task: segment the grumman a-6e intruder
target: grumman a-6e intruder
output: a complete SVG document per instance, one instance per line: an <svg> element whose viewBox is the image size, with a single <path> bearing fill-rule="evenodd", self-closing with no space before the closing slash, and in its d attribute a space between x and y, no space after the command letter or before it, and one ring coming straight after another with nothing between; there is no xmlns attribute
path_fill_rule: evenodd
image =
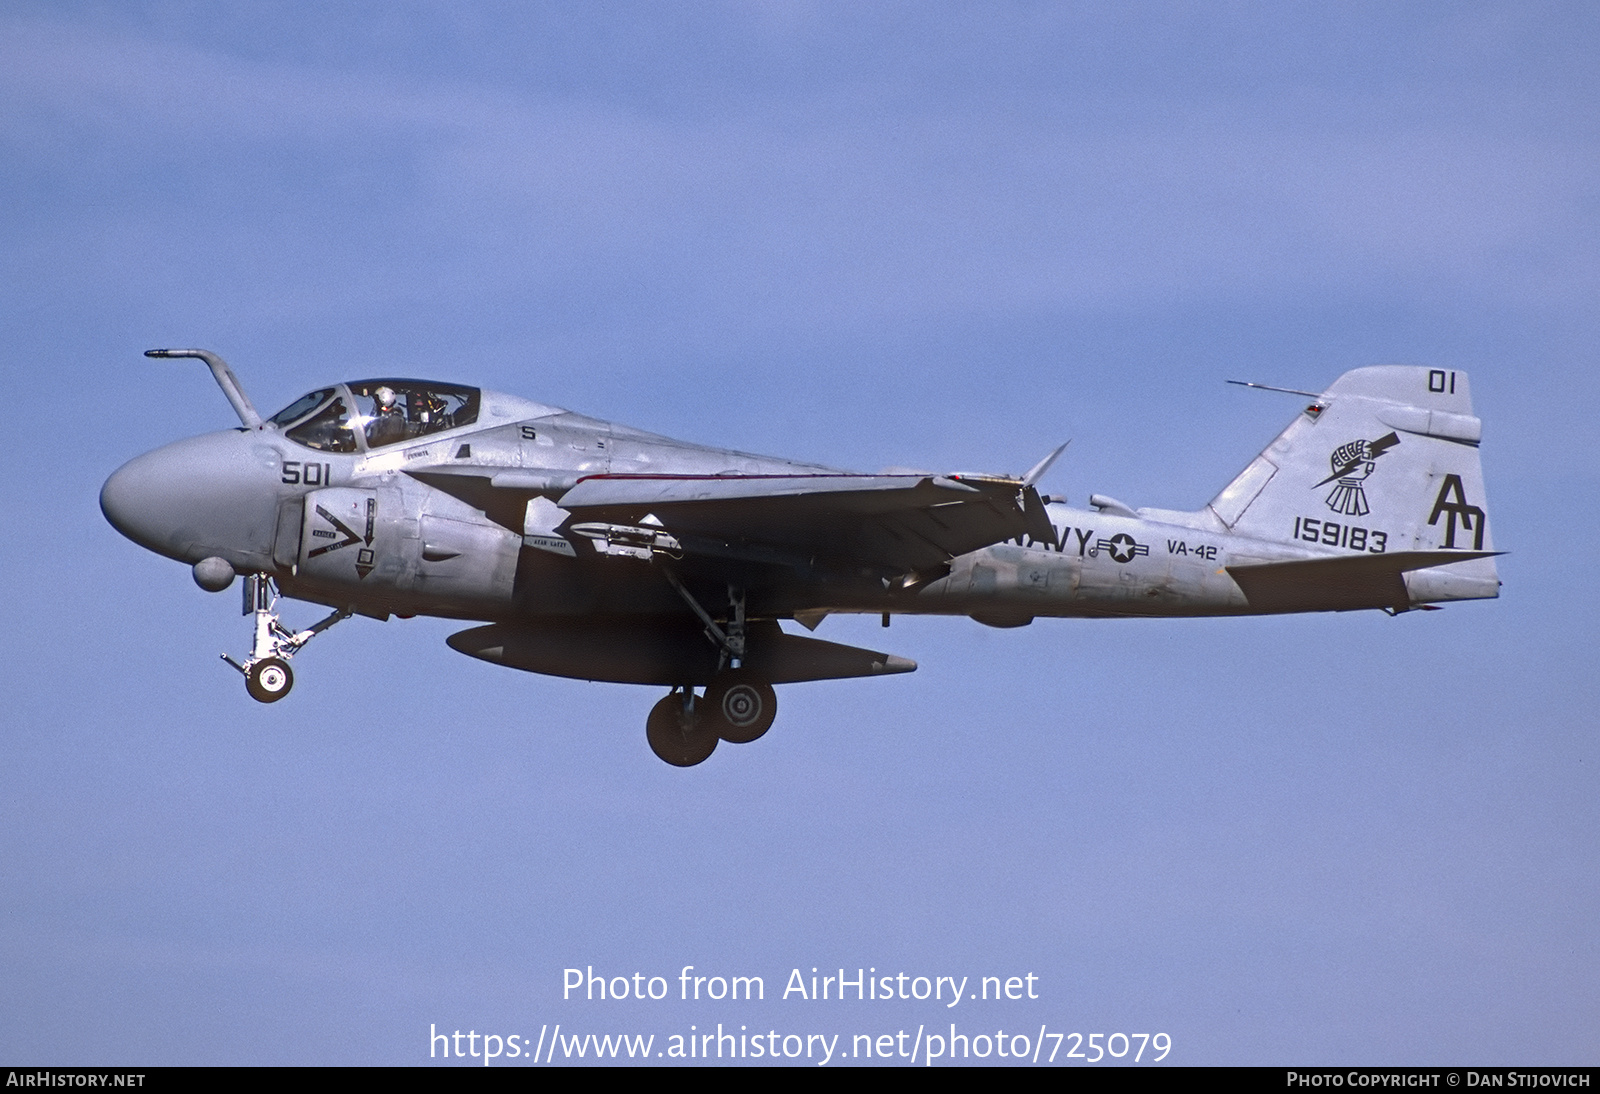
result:
<svg viewBox="0 0 1600 1094"><path fill-rule="evenodd" d="M828 613L963 615L1002 628L1050 616L1198 616L1379 609L1392 613L1499 594L1478 451L1481 430L1462 371L1403 366L1357 368L1311 399L1276 440L1200 511L1136 509L1097 494L1080 510L1035 490L1058 450L1021 478L966 474L860 474L686 443L463 384L392 378L329 384L263 421L222 358L202 350L150 350L147 356L204 360L243 424L169 445L128 462L105 483L100 504L110 523L140 546L191 565L197 584L219 592L243 574L244 611L254 616L254 645L238 668L253 699L273 703L291 690L290 660L316 635L343 618L431 615L480 623L448 638L453 649L491 663L538 673L670 688L647 718L648 743L665 762L686 767L706 759L719 741L748 742L764 734L777 711L773 684L910 672L911 660L784 631L785 619L812 631ZM279 595L327 605L333 612L307 630L287 630L276 612Z"/></svg>

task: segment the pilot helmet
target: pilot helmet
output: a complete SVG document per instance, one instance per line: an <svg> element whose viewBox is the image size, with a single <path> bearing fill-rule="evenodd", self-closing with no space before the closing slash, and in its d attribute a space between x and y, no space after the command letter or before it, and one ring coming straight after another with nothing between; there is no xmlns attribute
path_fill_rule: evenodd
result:
<svg viewBox="0 0 1600 1094"><path fill-rule="evenodd" d="M387 386L379 386L373 393L376 404L379 410L384 411L394 410L396 403L396 393Z"/></svg>

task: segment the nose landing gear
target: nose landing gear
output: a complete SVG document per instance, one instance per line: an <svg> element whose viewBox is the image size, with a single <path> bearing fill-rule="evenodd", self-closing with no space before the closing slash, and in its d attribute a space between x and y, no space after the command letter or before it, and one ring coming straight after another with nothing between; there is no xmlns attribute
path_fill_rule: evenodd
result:
<svg viewBox="0 0 1600 1094"><path fill-rule="evenodd" d="M290 632L280 624L276 606L278 597L270 575L250 574L245 577L243 614L254 614L254 640L251 653L243 665L224 652L221 658L245 676L247 693L260 703L272 703L286 696L293 687L293 674L287 661L314 637L352 614L350 608L340 608L305 631Z"/></svg>

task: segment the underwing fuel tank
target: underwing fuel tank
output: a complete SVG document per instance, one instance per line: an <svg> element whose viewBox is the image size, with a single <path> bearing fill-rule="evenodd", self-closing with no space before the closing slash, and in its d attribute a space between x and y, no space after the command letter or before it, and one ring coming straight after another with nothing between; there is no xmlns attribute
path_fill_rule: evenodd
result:
<svg viewBox="0 0 1600 1094"><path fill-rule="evenodd" d="M675 686L708 683L719 670L719 651L707 642L697 621L666 617L646 623L635 618L608 620L563 620L531 625L492 624L455 633L446 640L453 649L487 662L525 671L595 681ZM775 621L750 624L744 667L772 684L905 673L916 670L916 662L899 656L782 632Z"/></svg>

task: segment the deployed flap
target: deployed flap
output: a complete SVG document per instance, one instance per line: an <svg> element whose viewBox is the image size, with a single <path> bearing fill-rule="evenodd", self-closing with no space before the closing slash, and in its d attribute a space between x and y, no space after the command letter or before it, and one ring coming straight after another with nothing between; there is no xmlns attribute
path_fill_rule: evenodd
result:
<svg viewBox="0 0 1600 1094"><path fill-rule="evenodd" d="M1403 611L1413 605L1403 573L1488 557L1494 552L1434 551L1406 551L1383 554L1364 554L1226 567L1228 572L1243 591L1252 610L1263 613L1354 610L1380 608Z"/></svg>
<svg viewBox="0 0 1600 1094"><path fill-rule="evenodd" d="M559 501L578 521L610 521L633 524L651 515L692 553L695 539L768 545L853 566L866 565L897 571L936 569L955 556L1025 534L1043 542L1053 541L1054 530L1034 489L1016 480L969 476L874 475L694 476L607 475L584 478Z"/></svg>

